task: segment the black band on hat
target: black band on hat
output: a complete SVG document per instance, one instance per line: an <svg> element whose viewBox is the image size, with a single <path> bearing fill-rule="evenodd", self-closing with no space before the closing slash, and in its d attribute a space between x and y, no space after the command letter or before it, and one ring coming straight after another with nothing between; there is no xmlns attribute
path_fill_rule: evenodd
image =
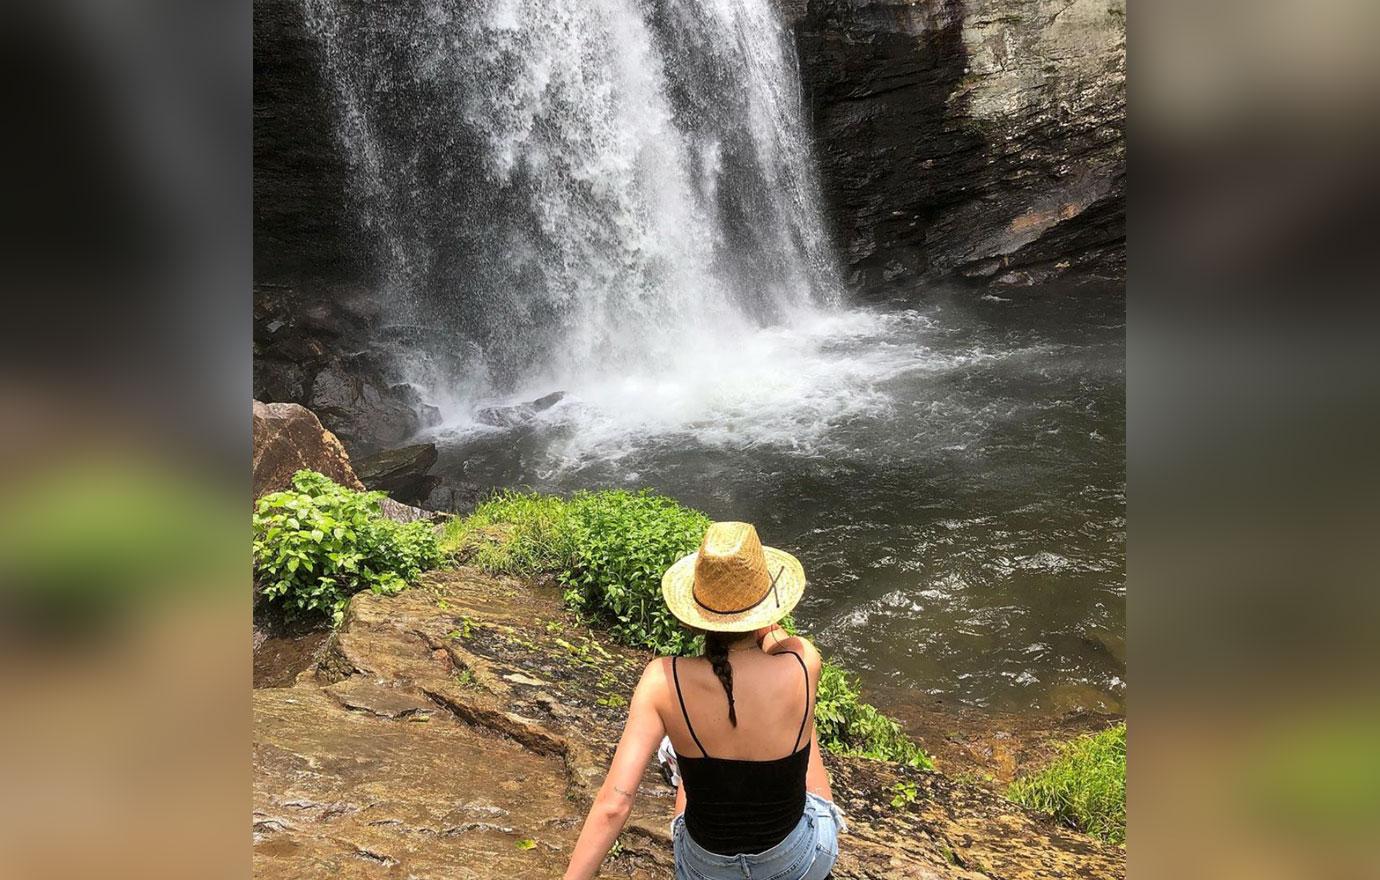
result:
<svg viewBox="0 0 1380 880"><path fill-rule="evenodd" d="M783 565L771 579L769 589L759 600L743 608L732 610L721 610L706 604L699 599L696 590L692 587L692 597L698 606L712 613L723 615L729 615L742 613L754 609L765 601L769 595L775 597L777 607L779 608L781 603L777 589L777 581L784 572L785 567Z"/></svg>

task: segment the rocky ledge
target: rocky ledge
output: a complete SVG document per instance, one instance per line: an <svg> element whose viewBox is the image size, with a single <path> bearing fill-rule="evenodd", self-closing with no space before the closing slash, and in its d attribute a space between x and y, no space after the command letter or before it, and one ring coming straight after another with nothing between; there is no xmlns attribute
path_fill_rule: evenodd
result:
<svg viewBox="0 0 1380 880"><path fill-rule="evenodd" d="M257 878L558 878L613 750L630 692L648 656L610 644L565 613L556 588L462 569L428 574L421 585L392 598L356 595L345 622L306 670L295 676L264 675L262 681L288 681L291 685L254 691L254 873ZM1085 878L1123 878L1123 852L1034 816L982 788L880 762L829 755L836 796L852 823L835 878ZM650 768L628 827L601 877L669 878L673 793ZM893 808L893 786L904 778L916 784L915 800Z"/></svg>

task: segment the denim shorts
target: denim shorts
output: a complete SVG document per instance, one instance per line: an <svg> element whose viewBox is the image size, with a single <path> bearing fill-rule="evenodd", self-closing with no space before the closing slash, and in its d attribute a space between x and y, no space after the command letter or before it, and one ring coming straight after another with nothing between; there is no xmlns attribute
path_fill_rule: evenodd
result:
<svg viewBox="0 0 1380 880"><path fill-rule="evenodd" d="M807 793L804 815L789 835L775 846L761 853L730 856L709 852L695 843L686 830L683 816L677 816L671 827L675 860L675 880L822 880L831 872L838 855L838 835L847 829L840 812L833 803L812 793Z"/></svg>

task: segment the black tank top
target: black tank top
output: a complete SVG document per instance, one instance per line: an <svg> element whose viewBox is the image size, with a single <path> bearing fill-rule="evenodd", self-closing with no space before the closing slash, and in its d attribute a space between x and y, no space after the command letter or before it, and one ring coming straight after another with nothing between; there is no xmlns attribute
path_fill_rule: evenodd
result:
<svg viewBox="0 0 1380 880"><path fill-rule="evenodd" d="M798 824L805 808L806 778L811 744L799 747L810 712L809 677L803 659L794 652L785 652L794 655L805 673L806 689L806 708L792 753L782 758L766 761L715 758L708 755L691 724L679 683L676 658L672 657L673 673L677 695L690 735L702 753L701 757L678 755L677 760L686 795L685 826L695 843L714 854L731 855L760 853L780 843Z"/></svg>

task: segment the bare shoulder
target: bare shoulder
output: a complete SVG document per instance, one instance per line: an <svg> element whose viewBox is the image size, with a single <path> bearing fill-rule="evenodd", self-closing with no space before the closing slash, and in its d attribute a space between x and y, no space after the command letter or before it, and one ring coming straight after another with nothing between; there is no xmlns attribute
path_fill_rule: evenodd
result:
<svg viewBox="0 0 1380 880"><path fill-rule="evenodd" d="M812 672L817 674L822 664L822 659L818 651L810 640L800 635L786 635L780 631L776 631L769 637L766 649L771 653L792 652L798 654Z"/></svg>
<svg viewBox="0 0 1380 880"><path fill-rule="evenodd" d="M634 693L634 698L647 700L659 705L662 697L666 692L670 678L670 665L671 661L669 657L655 657L646 664Z"/></svg>

